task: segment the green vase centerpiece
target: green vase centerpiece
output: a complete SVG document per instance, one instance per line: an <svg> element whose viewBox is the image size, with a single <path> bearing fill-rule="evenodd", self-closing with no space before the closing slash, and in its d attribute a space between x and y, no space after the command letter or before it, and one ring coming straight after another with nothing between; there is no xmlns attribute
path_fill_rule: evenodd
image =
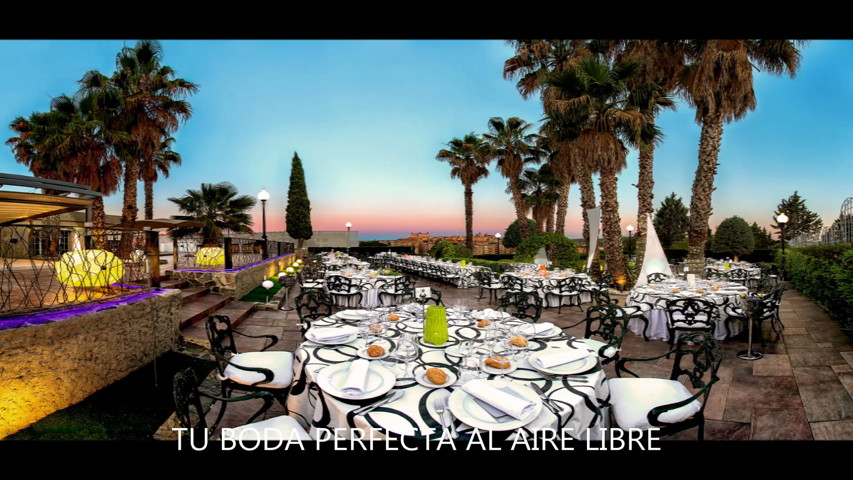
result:
<svg viewBox="0 0 853 480"><path fill-rule="evenodd" d="M433 345L440 346L447 342L449 337L448 332L448 327L445 307L441 306L430 306L426 309L424 332L424 341Z"/></svg>

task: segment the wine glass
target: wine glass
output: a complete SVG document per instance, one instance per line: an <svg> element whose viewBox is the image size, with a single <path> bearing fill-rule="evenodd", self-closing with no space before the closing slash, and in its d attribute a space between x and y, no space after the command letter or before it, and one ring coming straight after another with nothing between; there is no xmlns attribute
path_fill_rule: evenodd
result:
<svg viewBox="0 0 853 480"><path fill-rule="evenodd" d="M419 350L413 335L409 333L406 333L401 336L400 342L399 340L396 351L396 358L405 362L403 372L403 377L409 377L409 365L410 361L418 357Z"/></svg>

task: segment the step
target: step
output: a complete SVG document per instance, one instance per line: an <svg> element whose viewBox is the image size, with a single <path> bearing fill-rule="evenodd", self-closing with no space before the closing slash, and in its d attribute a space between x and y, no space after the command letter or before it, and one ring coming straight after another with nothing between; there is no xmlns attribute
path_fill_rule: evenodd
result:
<svg viewBox="0 0 853 480"><path fill-rule="evenodd" d="M181 311L181 319L180 328L183 330L193 324L207 318L207 316L223 307L231 301L230 297L219 295L204 295L199 298L184 302Z"/></svg>
<svg viewBox="0 0 853 480"><path fill-rule="evenodd" d="M204 287L189 287L185 288L182 288L182 296L183 304L185 305L190 302L194 301L208 294L209 290Z"/></svg>
<svg viewBox="0 0 853 480"><path fill-rule="evenodd" d="M166 280L161 279L161 288L168 289L182 289L190 286L188 280L176 279L164 279Z"/></svg>
<svg viewBox="0 0 853 480"><path fill-rule="evenodd" d="M205 317L212 314L223 315L227 315L230 319L234 328L235 328L247 318L248 318L255 309L255 304L249 302L231 301L215 311L211 311L205 314ZM189 325L181 329L181 334L185 342L203 347L204 348L209 348L205 328L204 321L200 321L196 320L195 323Z"/></svg>

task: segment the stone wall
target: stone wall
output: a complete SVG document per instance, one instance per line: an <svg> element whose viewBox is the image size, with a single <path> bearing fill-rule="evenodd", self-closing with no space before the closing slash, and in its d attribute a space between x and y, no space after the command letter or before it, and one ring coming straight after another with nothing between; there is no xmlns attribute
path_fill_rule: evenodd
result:
<svg viewBox="0 0 853 480"><path fill-rule="evenodd" d="M52 413L77 403L99 390L117 381L175 347L179 334L181 299L180 290L168 290L158 295L133 303L71 317L61 321L0 331L0 438L10 435Z"/></svg>
<svg viewBox="0 0 853 480"><path fill-rule="evenodd" d="M193 286L203 286L209 288L212 292L231 297L236 300L240 299L267 279L286 269L297 258L293 253L276 258L268 260L258 265L224 271L197 271L183 270L167 271L169 278L186 280Z"/></svg>

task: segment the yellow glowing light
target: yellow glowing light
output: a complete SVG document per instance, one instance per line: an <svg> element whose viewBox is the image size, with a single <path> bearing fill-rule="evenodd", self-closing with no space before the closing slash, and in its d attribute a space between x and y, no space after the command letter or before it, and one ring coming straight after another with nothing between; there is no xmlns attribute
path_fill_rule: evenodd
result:
<svg viewBox="0 0 853 480"><path fill-rule="evenodd" d="M79 287L103 287L119 281L124 273L123 263L116 256L109 252L101 250L75 250L64 254L55 264L58 280L66 284Z"/></svg>
<svg viewBox="0 0 853 480"><path fill-rule="evenodd" d="M195 256L196 263L202 265L212 266L224 264L224 249L220 247L205 247L200 249L199 249Z"/></svg>

